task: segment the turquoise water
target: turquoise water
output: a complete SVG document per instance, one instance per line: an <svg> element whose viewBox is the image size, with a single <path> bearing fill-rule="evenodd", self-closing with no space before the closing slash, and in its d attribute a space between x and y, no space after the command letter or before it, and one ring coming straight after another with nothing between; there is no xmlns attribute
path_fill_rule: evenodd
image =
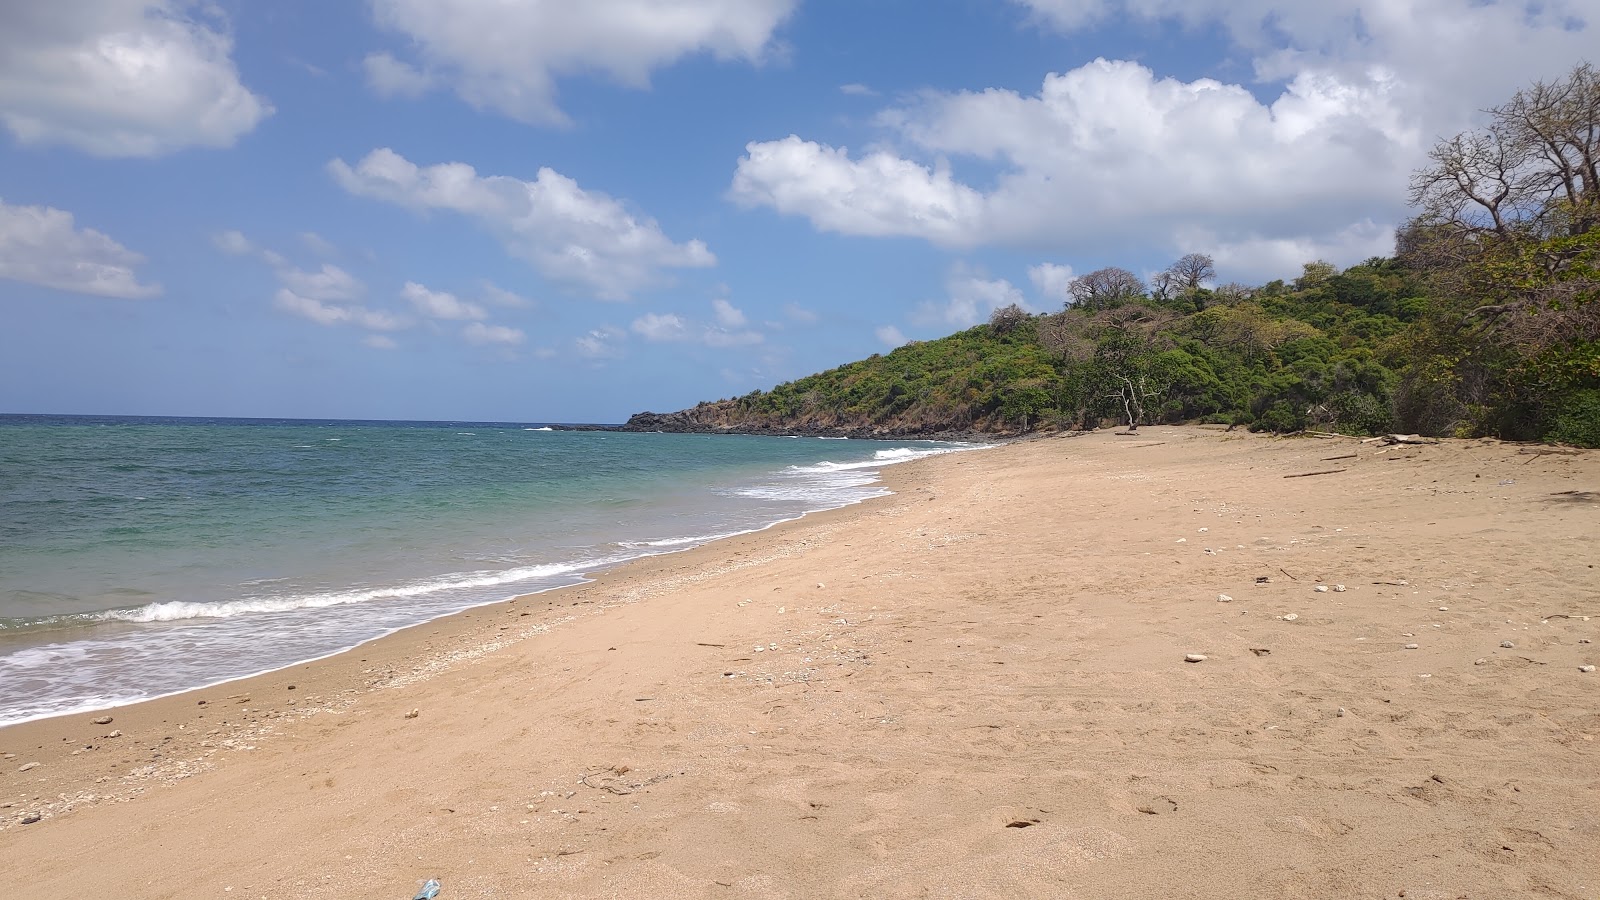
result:
<svg viewBox="0 0 1600 900"><path fill-rule="evenodd" d="M147 699L319 658L416 623L488 602L578 582L587 573L638 557L675 550L880 494L875 471L883 465L961 448L962 444L562 431L521 424L395 423L0 416L0 724Z"/></svg>

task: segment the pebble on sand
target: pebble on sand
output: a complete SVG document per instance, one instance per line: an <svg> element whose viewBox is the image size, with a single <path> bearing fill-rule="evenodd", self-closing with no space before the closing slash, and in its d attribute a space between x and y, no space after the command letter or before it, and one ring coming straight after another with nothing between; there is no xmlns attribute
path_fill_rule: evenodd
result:
<svg viewBox="0 0 1600 900"><path fill-rule="evenodd" d="M31 762L22 766L17 770L19 773L23 773L39 767L42 764L38 762Z"/></svg>
<svg viewBox="0 0 1600 900"><path fill-rule="evenodd" d="M30 825L41 821L41 815L37 813L32 813L24 816L20 821L22 825Z"/></svg>
<svg viewBox="0 0 1600 900"><path fill-rule="evenodd" d="M405 714L405 719L414 719L420 716L420 710L414 708Z"/></svg>
<svg viewBox="0 0 1600 900"><path fill-rule="evenodd" d="M1500 642L1500 647L1506 649L1513 649L1515 646L1514 642L1507 640Z"/></svg>
<svg viewBox="0 0 1600 900"><path fill-rule="evenodd" d="M1233 598L1227 594L1219 594L1217 598L1218 602L1225 603L1232 602Z"/></svg>
<svg viewBox="0 0 1600 900"><path fill-rule="evenodd" d="M1328 592L1329 589L1327 585L1317 585L1312 589L1316 592L1321 593Z"/></svg>
<svg viewBox="0 0 1600 900"><path fill-rule="evenodd" d="M1293 613L1283 615L1282 620L1292 622L1298 620L1299 616Z"/></svg>
<svg viewBox="0 0 1600 900"><path fill-rule="evenodd" d="M92 724L103 725L111 724L113 721L113 717L109 716L101 716L92 720Z"/></svg>
<svg viewBox="0 0 1600 900"><path fill-rule="evenodd" d="M1591 664L1587 664L1579 666L1579 672L1592 673L1596 671L1596 666Z"/></svg>
<svg viewBox="0 0 1600 900"><path fill-rule="evenodd" d="M1404 649L1410 650L1414 650L1419 648L1419 644L1415 643L1409 643L1404 646Z"/></svg>
<svg viewBox="0 0 1600 900"><path fill-rule="evenodd" d="M1341 584L1336 584L1331 588L1335 592L1346 592L1347 589L1345 585Z"/></svg>
<svg viewBox="0 0 1600 900"><path fill-rule="evenodd" d="M1205 661L1208 657L1206 655L1195 653L1190 653L1185 655L1185 662L1196 663Z"/></svg>

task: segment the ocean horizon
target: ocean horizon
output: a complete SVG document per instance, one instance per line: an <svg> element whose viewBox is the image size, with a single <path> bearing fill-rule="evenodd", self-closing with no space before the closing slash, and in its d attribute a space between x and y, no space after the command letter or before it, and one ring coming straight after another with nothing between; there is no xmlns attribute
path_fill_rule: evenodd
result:
<svg viewBox="0 0 1600 900"><path fill-rule="evenodd" d="M896 463L975 446L951 442L562 430L591 423L418 421L0 414L0 725L111 707L222 683L332 655L407 627L478 606L582 582L587 575L634 559L669 553L884 494L877 470Z"/></svg>

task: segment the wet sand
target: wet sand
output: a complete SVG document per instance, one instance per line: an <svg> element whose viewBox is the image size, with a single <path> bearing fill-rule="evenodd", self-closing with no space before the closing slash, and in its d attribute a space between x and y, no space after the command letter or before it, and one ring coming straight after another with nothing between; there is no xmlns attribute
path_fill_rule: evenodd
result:
<svg viewBox="0 0 1600 900"><path fill-rule="evenodd" d="M453 897L998 897L1589 898L1600 896L1600 678L1579 668L1600 661L1600 452L1541 455L1490 440L1392 448L1345 439L1282 439L1199 428L1148 428L1131 437L1104 432L929 459L885 470L897 495L621 568L585 584L432 622L311 665L112 711L107 725L86 713L0 729L0 876L26 897L410 897L431 876Z"/></svg>

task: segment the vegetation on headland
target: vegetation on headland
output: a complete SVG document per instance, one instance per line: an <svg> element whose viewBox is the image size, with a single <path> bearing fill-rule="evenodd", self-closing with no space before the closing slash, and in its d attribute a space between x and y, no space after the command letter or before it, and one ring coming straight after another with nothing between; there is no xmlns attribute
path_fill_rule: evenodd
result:
<svg viewBox="0 0 1600 900"><path fill-rule="evenodd" d="M1488 126L1441 142L1413 178L1410 200L1418 214L1400 230L1395 254L1340 271L1324 261L1309 262L1293 282L1214 286L1212 260L1190 253L1147 283L1124 269L1102 268L1073 280L1062 311L1035 316L1015 306L997 310L987 323L942 339L919 342L776 387L662 416L642 413L628 424L638 429L912 435L1089 428L1108 423L1222 422L1281 433L1311 428L1362 434L1397 431L1600 445L1600 142L1600 73L1584 63L1557 82L1536 84L1490 112Z"/></svg>

